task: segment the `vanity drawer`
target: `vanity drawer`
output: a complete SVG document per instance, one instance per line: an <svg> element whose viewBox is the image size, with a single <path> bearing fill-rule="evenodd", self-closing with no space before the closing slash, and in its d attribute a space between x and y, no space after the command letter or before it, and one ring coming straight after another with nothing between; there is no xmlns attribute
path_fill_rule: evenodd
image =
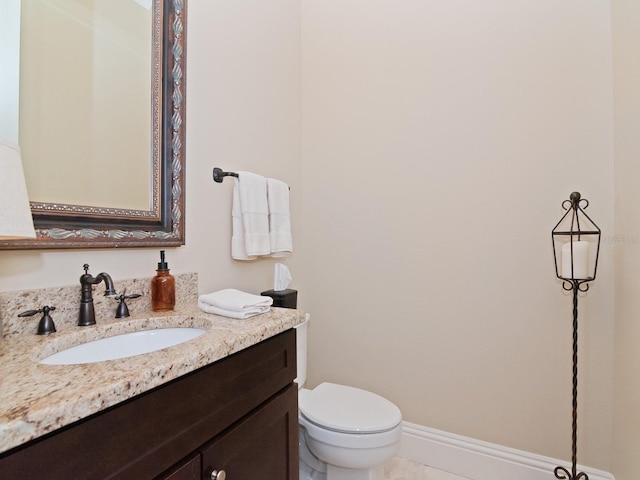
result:
<svg viewBox="0 0 640 480"><path fill-rule="evenodd" d="M64 479L75 478L110 479L153 478L193 452L234 423L291 384L296 375L295 331L291 329L228 357L83 420L0 455L0 478L19 478L23 480L34 478Z"/></svg>

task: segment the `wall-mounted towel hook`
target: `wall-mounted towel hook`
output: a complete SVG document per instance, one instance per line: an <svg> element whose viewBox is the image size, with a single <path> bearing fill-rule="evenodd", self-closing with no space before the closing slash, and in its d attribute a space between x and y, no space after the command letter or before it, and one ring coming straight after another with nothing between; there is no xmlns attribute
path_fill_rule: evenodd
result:
<svg viewBox="0 0 640 480"><path fill-rule="evenodd" d="M225 172L221 169L217 167L216 166L213 170L213 180L218 183L222 183L224 178L224 177L231 176L238 178L239 177L237 173L233 172Z"/></svg>

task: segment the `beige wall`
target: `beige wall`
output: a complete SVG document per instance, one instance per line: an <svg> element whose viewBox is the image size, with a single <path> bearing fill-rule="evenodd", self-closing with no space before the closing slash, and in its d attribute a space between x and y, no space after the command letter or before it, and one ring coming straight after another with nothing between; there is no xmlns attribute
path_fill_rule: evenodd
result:
<svg viewBox="0 0 640 480"><path fill-rule="evenodd" d="M399 404L407 421L555 457L570 459L571 423L571 301L554 277L550 232L562 212L560 204L576 189L592 202L588 211L608 236L612 230L613 175L612 158L611 40L609 3L577 0L478 1L302 0L304 248L299 267L304 277L305 306L311 314L310 383L335 380L379 392ZM610 468L612 407L613 315L611 248L603 245L598 281L581 301L580 461L599 468Z"/></svg>
<svg viewBox="0 0 640 480"><path fill-rule="evenodd" d="M615 336L615 397L614 474L617 480L633 480L638 478L640 470L640 351L640 322L638 315L640 308L639 288L640 254L640 210L637 185L640 178L640 145L638 133L640 129L640 66L637 61L640 38L638 27L640 20L640 4L634 0L613 0L614 45L615 125L615 222L617 237L615 243L616 273L615 277L616 311Z"/></svg>
<svg viewBox="0 0 640 480"><path fill-rule="evenodd" d="M310 385L329 380L369 388L397 402L408 421L556 457L570 458L571 301L553 277L550 231L562 212L559 204L575 189L591 201L589 212L611 241L614 194L610 2L537 0L365 1L236 0L227 2L189 1L187 139L187 245L166 252L173 272L199 272L201 292L230 286L256 292L271 285L274 261L233 262L229 254L231 183L213 184L210 169L250 170L287 180L291 185L296 253L289 261L302 307L313 314L310 344ZM637 472L638 429L628 419L637 413L638 394L632 320L618 320L614 352L612 241L603 242L598 280L580 301L580 463L610 470L613 458L627 473L616 480L631 480ZM152 274L158 258L156 249L0 252L0 291L77 283L84 262L119 279ZM619 178L633 172L618 161L617 203L631 206L633 189ZM614 358L616 362L616 440L612 449ZM629 316L633 309L633 289L618 296ZM617 232L633 233L630 215L623 230L619 219Z"/></svg>

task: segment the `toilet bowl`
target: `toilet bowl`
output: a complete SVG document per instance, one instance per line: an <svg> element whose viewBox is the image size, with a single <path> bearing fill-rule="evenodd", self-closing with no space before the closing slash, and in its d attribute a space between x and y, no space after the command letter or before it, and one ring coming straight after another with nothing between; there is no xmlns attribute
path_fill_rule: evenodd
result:
<svg viewBox="0 0 640 480"><path fill-rule="evenodd" d="M372 392L352 387L325 382L310 390L302 388L306 380L306 357L308 314L305 322L297 327L298 378L299 392L299 422L300 480L383 480L382 466L396 454L398 449L402 430L402 417L399 408L388 400Z"/></svg>

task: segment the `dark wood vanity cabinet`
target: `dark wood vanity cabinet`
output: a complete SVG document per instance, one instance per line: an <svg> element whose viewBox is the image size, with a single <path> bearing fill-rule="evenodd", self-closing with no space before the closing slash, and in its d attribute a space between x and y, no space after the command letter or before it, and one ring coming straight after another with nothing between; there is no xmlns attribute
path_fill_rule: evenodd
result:
<svg viewBox="0 0 640 480"><path fill-rule="evenodd" d="M181 480L212 479L212 471L225 471L226 480L298 480L297 386L293 381L296 374L295 331L289 330L107 410L0 455L0 479L132 479Z"/></svg>

